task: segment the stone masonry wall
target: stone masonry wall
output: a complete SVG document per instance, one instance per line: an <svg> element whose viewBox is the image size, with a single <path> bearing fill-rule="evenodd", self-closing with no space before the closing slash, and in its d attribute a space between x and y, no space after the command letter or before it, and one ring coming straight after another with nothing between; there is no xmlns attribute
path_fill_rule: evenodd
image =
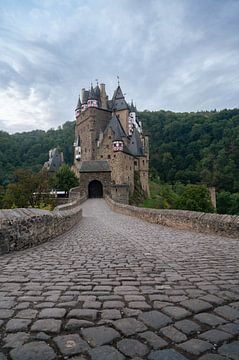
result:
<svg viewBox="0 0 239 360"><path fill-rule="evenodd" d="M108 197L106 197L107 202L113 211L123 214L133 216L149 222L183 229L188 229L205 233L211 233L239 239L239 216L227 215L212 214L200 212L188 211L181 210L153 209L140 208L128 205L117 203Z"/></svg>
<svg viewBox="0 0 239 360"><path fill-rule="evenodd" d="M70 203L56 207L53 212L49 211L30 208L14 209L6 209L0 210L0 255L6 253L17 250L21 250L27 248L37 245L55 237L65 232L78 223L82 216L82 210L79 205L86 199L84 197Z"/></svg>

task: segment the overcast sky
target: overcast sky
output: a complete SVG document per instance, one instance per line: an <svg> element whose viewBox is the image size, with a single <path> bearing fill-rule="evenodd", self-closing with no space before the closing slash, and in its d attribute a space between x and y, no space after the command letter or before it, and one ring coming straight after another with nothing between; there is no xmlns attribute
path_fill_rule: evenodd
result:
<svg viewBox="0 0 239 360"><path fill-rule="evenodd" d="M74 118L74 111L81 87L87 88L97 79L106 84L107 93L111 96L117 85L117 75L119 75L121 87L129 103L133 98L139 110L153 110L192 111L239 107L239 0L75 0L0 0L0 130L11 132L54 128Z"/></svg>

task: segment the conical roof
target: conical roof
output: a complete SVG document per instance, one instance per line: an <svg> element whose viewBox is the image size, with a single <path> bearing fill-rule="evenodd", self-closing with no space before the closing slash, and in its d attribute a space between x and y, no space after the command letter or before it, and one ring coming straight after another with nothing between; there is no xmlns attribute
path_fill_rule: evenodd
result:
<svg viewBox="0 0 239 360"><path fill-rule="evenodd" d="M76 107L76 111L77 109L81 109L81 104L82 106L80 96L80 94L78 100Z"/></svg>

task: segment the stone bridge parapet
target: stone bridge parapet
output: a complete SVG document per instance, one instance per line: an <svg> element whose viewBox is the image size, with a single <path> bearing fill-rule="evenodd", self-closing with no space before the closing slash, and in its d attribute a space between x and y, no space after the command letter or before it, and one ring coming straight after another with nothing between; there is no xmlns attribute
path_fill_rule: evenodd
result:
<svg viewBox="0 0 239 360"><path fill-rule="evenodd" d="M149 222L177 228L194 230L199 232L215 234L239 239L239 216L233 215L227 215L190 211L180 210L156 209L140 208L115 202L107 196L106 201L113 211L126 215L133 216Z"/></svg>
<svg viewBox="0 0 239 360"><path fill-rule="evenodd" d="M53 211L42 210L33 208L28 208L6 209L0 210L0 255L17 250L22 250L37 245L64 233L77 223L82 217L82 211L80 204L85 201L85 197L81 197L76 200L66 204L57 206Z"/></svg>

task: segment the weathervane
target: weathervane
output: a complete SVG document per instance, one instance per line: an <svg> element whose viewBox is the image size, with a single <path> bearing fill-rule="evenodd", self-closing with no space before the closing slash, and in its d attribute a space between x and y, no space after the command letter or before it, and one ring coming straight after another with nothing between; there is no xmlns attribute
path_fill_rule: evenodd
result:
<svg viewBox="0 0 239 360"><path fill-rule="evenodd" d="M95 80L97 84L98 87L98 79L95 79Z"/></svg>
<svg viewBox="0 0 239 360"><path fill-rule="evenodd" d="M117 76L118 83L118 87L120 85L119 76Z"/></svg>

